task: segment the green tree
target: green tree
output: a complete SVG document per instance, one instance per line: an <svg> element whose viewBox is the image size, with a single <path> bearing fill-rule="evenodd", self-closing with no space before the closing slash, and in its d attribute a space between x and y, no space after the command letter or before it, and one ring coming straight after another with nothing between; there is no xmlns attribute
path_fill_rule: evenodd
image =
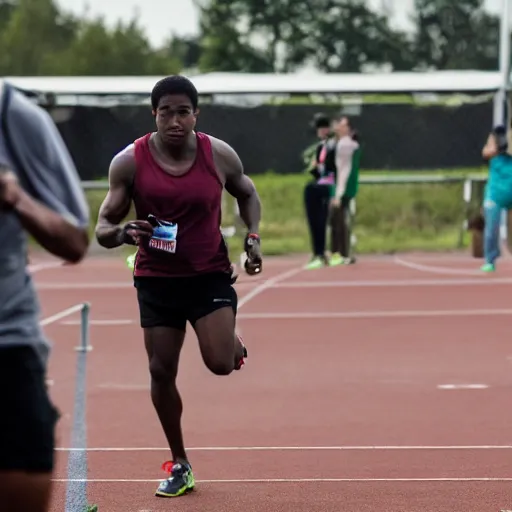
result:
<svg viewBox="0 0 512 512"><path fill-rule="evenodd" d="M413 62L412 46L405 33L393 30L389 25L387 18L371 10L365 0L308 0L302 21L295 24L296 33L292 33L288 47L288 58L296 67L307 61L324 72L361 72L365 67L389 65L392 69L404 70L411 69Z"/></svg>
<svg viewBox="0 0 512 512"><path fill-rule="evenodd" d="M125 24L119 22L114 29L108 29L102 18L88 19L85 15L81 18L72 16L60 10L54 0L0 0L0 74L25 76L60 75L162 75L178 72L181 67L181 60L164 49L153 49L144 32L138 24L136 13L131 21Z"/></svg>
<svg viewBox="0 0 512 512"><path fill-rule="evenodd" d="M53 0L19 0L14 4L14 9L10 11L10 17L0 33L0 74L19 75L23 76L53 74L58 66L55 56L64 51L73 40L77 26L77 22L74 17L60 12L57 6ZM9 10L9 6L3 8Z"/></svg>
<svg viewBox="0 0 512 512"><path fill-rule="evenodd" d="M417 61L422 67L440 69L463 69L496 70L498 66L499 42L499 19L485 12L483 8L483 0L415 0L415 13L414 18L416 26L415 45L415 52Z"/></svg>
<svg viewBox="0 0 512 512"><path fill-rule="evenodd" d="M14 11L16 7L14 0L0 0L0 35L5 29L5 28L9 22Z"/></svg>
<svg viewBox="0 0 512 512"><path fill-rule="evenodd" d="M391 29L386 17L373 12L364 0L282 0L204 0L199 2L203 40L203 64L207 61L206 68L222 70L261 71L290 71L308 64L326 72L358 72L366 65L378 65L389 64L395 69L410 69L413 63L413 55L411 45L405 34Z"/></svg>
<svg viewBox="0 0 512 512"><path fill-rule="evenodd" d="M199 61L199 67L202 72L216 71L225 72L268 72L274 70L273 63L268 61L264 51L258 49L251 45L248 37L250 34L241 30L240 21L245 12L244 2L239 0L210 0L206 2L195 1L200 13L200 24L201 38L200 42L201 54Z"/></svg>
<svg viewBox="0 0 512 512"><path fill-rule="evenodd" d="M201 44L200 37L196 36L189 36L181 37L173 34L169 41L165 46L165 51L167 51L169 56L176 58L180 61L185 69L193 69L198 67L201 55Z"/></svg>
<svg viewBox="0 0 512 512"><path fill-rule="evenodd" d="M144 33L137 23L135 18L125 25L119 22L113 31L109 31L101 17L91 20L83 20L74 40L67 51L64 61L69 74L74 75L87 75L104 76L169 74L179 71L181 64L178 59L169 57L162 51L157 51L152 49Z"/></svg>

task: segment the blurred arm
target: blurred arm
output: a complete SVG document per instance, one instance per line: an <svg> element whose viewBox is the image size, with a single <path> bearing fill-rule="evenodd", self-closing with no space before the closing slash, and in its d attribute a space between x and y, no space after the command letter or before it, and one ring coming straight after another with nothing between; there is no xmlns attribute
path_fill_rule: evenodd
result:
<svg viewBox="0 0 512 512"><path fill-rule="evenodd" d="M488 138L485 145L482 150L482 157L487 160L491 159L492 158L497 155L498 151L498 150L495 137L493 134L489 134Z"/></svg>
<svg viewBox="0 0 512 512"><path fill-rule="evenodd" d="M66 147L52 119L46 111L30 102L23 94L13 90L7 111L5 125L8 129L8 134L4 134L9 141L16 161L16 175L21 185L21 189L13 208L19 218L22 225L39 244L52 254L73 263L80 261L85 256L89 243L88 233L89 217L89 209L80 182L80 178Z"/></svg>

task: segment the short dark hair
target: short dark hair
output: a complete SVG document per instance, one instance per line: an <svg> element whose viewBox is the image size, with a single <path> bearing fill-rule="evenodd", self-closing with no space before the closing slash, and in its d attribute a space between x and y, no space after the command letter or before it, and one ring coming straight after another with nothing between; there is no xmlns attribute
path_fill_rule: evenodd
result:
<svg viewBox="0 0 512 512"><path fill-rule="evenodd" d="M160 101L163 96L174 94L182 94L187 96L190 100L195 111L198 105L198 94L197 90L191 81L187 78L181 75L172 75L162 79L155 84L151 93L151 100L152 108L156 110Z"/></svg>
<svg viewBox="0 0 512 512"><path fill-rule="evenodd" d="M507 131L504 125L498 125L493 128L493 132L499 152L503 153L508 151L508 146Z"/></svg>
<svg viewBox="0 0 512 512"><path fill-rule="evenodd" d="M506 135L507 131L504 125L498 125L493 128L494 135Z"/></svg>

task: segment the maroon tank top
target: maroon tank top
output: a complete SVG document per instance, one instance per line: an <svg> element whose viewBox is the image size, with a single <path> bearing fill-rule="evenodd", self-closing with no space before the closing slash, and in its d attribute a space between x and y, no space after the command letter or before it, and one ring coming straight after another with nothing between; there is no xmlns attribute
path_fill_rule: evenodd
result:
<svg viewBox="0 0 512 512"><path fill-rule="evenodd" d="M220 230L221 218L221 202L223 187L214 165L211 142L207 135L198 132L196 158L190 169L182 176L174 176L166 172L156 161L150 152L149 145L150 133L135 141L135 152L136 170L133 197L137 220L146 220L149 214L155 216L158 227L152 239L146 240L139 247L135 261L134 276L186 277L215 272L230 272L230 264L227 247Z"/></svg>

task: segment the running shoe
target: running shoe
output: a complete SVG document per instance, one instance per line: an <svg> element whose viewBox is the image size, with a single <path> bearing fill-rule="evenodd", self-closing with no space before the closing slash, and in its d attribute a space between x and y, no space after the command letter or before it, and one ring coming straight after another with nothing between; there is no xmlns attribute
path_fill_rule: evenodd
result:
<svg viewBox="0 0 512 512"><path fill-rule="evenodd" d="M245 360L248 356L247 348L246 348L240 335L237 334L238 341L239 341L242 346L243 350L243 356L239 362L235 365L235 370L239 370L246 364Z"/></svg>
<svg viewBox="0 0 512 512"><path fill-rule="evenodd" d="M345 259L338 253L334 253L331 257L329 261L329 266L336 266L341 265L345 263Z"/></svg>
<svg viewBox="0 0 512 512"><path fill-rule="evenodd" d="M326 261L322 258L318 256L315 256L311 261L306 264L304 268L307 270L313 270L321 268L325 266L326 265Z"/></svg>
<svg viewBox="0 0 512 512"><path fill-rule="evenodd" d="M497 269L495 269L495 265L492 263L486 263L480 267L480 269L481 271L489 273L489 272L493 272Z"/></svg>
<svg viewBox="0 0 512 512"><path fill-rule="evenodd" d="M195 479L190 464L186 463L176 463L169 461L163 464L162 469L170 474L169 478L161 482L155 494L158 497L177 497L191 492L195 486Z"/></svg>
<svg viewBox="0 0 512 512"><path fill-rule="evenodd" d="M129 269L132 271L134 270L136 256L137 254L137 252L135 252L127 257L126 259L126 263Z"/></svg>

